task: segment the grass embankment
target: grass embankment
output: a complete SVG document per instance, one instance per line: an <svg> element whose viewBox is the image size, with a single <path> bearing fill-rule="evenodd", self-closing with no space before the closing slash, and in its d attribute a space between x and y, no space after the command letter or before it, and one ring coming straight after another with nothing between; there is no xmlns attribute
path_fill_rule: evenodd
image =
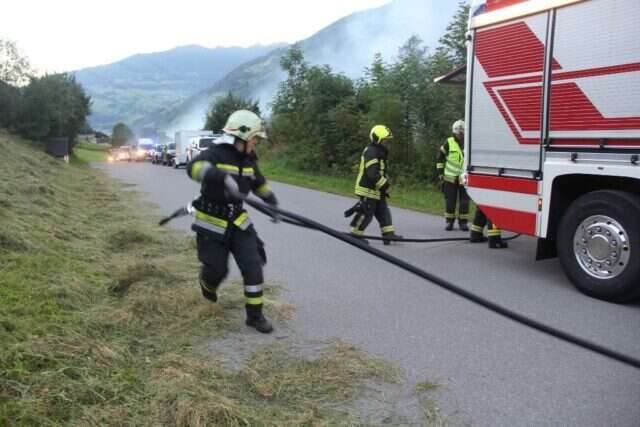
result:
<svg viewBox="0 0 640 427"><path fill-rule="evenodd" d="M271 180L355 198L354 191L356 173L346 174L335 173L331 175L316 173L312 171L302 171L294 168L287 164L286 160L267 155L261 157L260 166L263 173ZM420 185L413 183L394 183L392 178L391 196L388 203L393 206L439 215L444 214L444 198L441 192L435 186L428 184Z"/></svg>
<svg viewBox="0 0 640 427"><path fill-rule="evenodd" d="M254 336L242 323L243 305L242 287L233 283L222 288L220 304L209 304L199 295L193 239L181 233L158 229L133 192L123 192L101 174L84 166L63 164L43 154L35 145L0 132L0 149L4 156L0 166L0 380L0 425L167 425L190 426L221 425L314 425L357 424L357 415L350 413L350 401L361 394L369 380L392 381L398 374L394 368L343 343L327 344L319 356L305 358L289 349L285 343L253 348ZM232 331L249 334L247 344L253 353L238 371L225 366L220 355L204 349L204 342ZM292 307L267 294L265 310L281 324L292 311Z"/></svg>
<svg viewBox="0 0 640 427"><path fill-rule="evenodd" d="M84 142L79 142L74 149L75 161L81 163L102 162L106 162L109 149L112 147L108 144L95 144Z"/></svg>

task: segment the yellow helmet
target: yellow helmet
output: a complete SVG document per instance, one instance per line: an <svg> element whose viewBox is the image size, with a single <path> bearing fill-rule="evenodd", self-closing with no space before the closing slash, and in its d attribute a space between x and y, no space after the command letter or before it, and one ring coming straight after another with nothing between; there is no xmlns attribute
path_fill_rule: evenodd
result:
<svg viewBox="0 0 640 427"><path fill-rule="evenodd" d="M248 110L238 110L230 115L223 129L224 133L237 137L244 141L247 141L255 136L266 139L267 135L262 121L258 115Z"/></svg>
<svg viewBox="0 0 640 427"><path fill-rule="evenodd" d="M371 129L370 136L370 140L374 143L378 143L386 139L392 139L393 137L392 133L388 127L383 125L376 125Z"/></svg>

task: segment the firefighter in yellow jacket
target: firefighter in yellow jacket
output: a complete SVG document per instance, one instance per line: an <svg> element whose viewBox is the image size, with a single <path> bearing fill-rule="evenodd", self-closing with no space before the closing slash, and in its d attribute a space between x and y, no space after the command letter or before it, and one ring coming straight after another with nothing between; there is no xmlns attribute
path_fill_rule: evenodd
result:
<svg viewBox="0 0 640 427"><path fill-rule="evenodd" d="M364 150L361 157L358 175L355 186L355 192L360 198L355 217L351 222L351 234L356 237L363 235L365 230L375 216L381 228L382 237L389 237L390 240L382 240L387 246L391 239L401 239L403 236L396 235L387 201L390 189L390 183L387 174L387 165L388 147L393 136L389 128L383 125L375 125L370 132L370 143Z"/></svg>
<svg viewBox="0 0 640 427"><path fill-rule="evenodd" d="M267 137L262 121L255 113L245 110L239 110L230 115L223 129L223 134L214 141L214 145L194 158L187 166L187 173L192 179L201 184L201 196L192 203L195 213L195 221L192 228L197 234L197 245L198 257L201 263L200 285L203 296L214 303L218 300L217 289L227 276L229 254L233 255L243 277L246 314L246 324L263 333L269 333L273 330L272 323L263 315L263 265L267 262L264 248L238 194L245 196L251 191L267 203L276 206L278 202L267 181L258 168L255 147L259 140Z"/></svg>
<svg viewBox="0 0 640 427"><path fill-rule="evenodd" d="M457 120L452 127L452 136L441 146L438 155L436 167L438 176L442 184L442 190L444 194L446 208L445 210L446 230L449 231L453 230L455 220L458 219L459 226L462 231L468 231L469 229L467 224L470 217L469 212L469 197L460 179L463 170L464 158L464 144L465 124L463 120ZM458 205L458 213L456 216L456 205Z"/></svg>

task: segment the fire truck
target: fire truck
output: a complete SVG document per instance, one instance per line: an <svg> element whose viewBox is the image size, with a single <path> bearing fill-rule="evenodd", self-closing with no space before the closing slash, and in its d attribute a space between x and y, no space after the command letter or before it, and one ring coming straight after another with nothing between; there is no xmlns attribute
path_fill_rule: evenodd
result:
<svg viewBox="0 0 640 427"><path fill-rule="evenodd" d="M567 277L585 294L608 301L624 302L640 295L640 0L485 0L473 2L470 12L467 65L440 79L464 79L466 87L465 181L469 195L489 218L502 229L538 237L537 259L558 257Z"/></svg>

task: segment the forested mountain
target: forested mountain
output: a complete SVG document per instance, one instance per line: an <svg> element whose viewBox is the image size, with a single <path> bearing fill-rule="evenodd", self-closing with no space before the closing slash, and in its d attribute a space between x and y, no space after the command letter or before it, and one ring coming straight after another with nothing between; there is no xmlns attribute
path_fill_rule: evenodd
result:
<svg viewBox="0 0 640 427"><path fill-rule="evenodd" d="M312 64L328 64L334 71L341 72L352 78L360 77L366 67L371 64L376 53L380 53L383 59L391 61L398 50L412 35L416 35L431 49L435 48L438 38L442 36L458 5L454 0L396 0L387 5L356 13L339 20L299 43L306 60ZM212 86L192 96L180 105L170 106L139 121L136 125L158 127L169 131L203 127L206 109L214 99L228 92L232 92L243 97L259 99L262 109L266 110L277 90L278 84L286 78L280 66L280 59L288 50L283 47L240 65Z"/></svg>
<svg viewBox="0 0 640 427"><path fill-rule="evenodd" d="M100 130L110 131L113 125L118 122L132 123L141 118L159 110L178 105L190 96L212 85L240 64L244 63L284 45L277 44L268 46L206 48L201 46L193 45L179 47L163 52L135 55L114 63L75 71L76 80L81 83L92 99L92 114L89 119L92 126Z"/></svg>

